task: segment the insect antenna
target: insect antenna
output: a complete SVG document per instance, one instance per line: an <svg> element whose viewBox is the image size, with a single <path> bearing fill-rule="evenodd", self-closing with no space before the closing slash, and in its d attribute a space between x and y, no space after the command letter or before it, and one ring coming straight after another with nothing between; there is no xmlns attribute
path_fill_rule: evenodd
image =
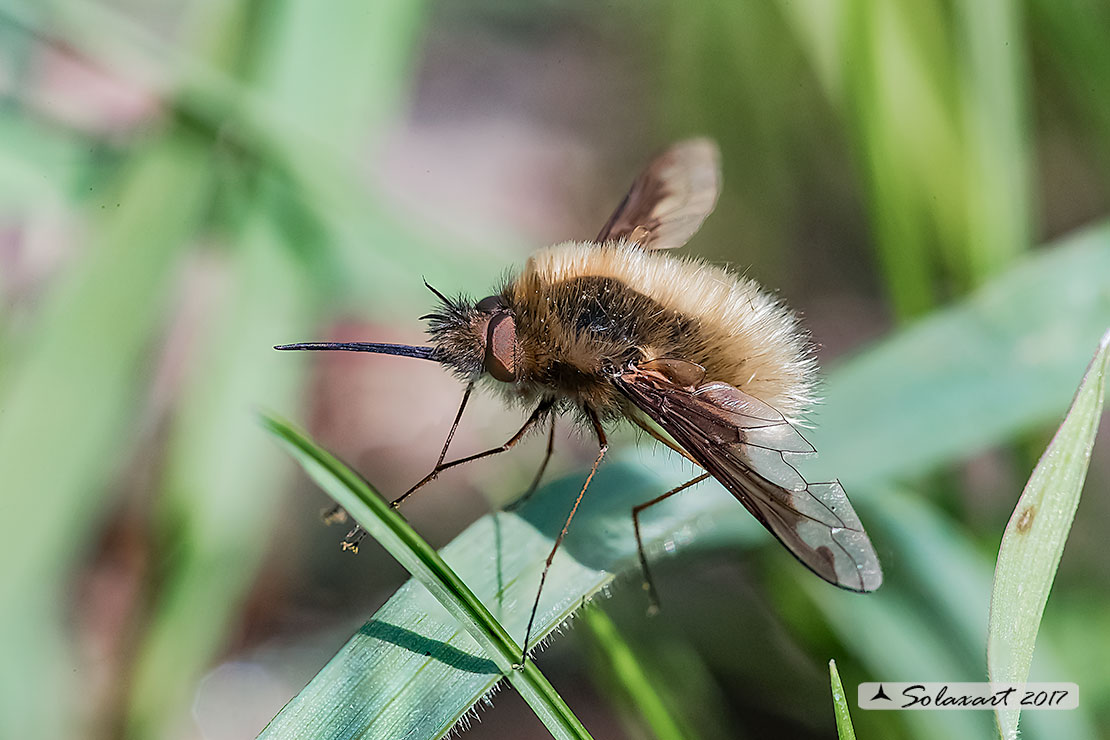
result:
<svg viewBox="0 0 1110 740"><path fill-rule="evenodd" d="M436 361L442 361L436 347L430 347L396 344L352 342L308 342L273 346L275 350L290 351L347 351L377 353L408 357Z"/></svg>
<svg viewBox="0 0 1110 740"><path fill-rule="evenodd" d="M446 296L434 287L427 282L427 280L422 278L424 285L446 305L450 306L452 303Z"/></svg>

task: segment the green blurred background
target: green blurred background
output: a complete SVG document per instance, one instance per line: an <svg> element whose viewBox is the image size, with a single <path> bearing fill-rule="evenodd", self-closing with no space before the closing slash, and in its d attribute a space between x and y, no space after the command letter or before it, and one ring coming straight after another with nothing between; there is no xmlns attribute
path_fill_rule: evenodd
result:
<svg viewBox="0 0 1110 740"><path fill-rule="evenodd" d="M424 3L407 0L0 2L0 738L233 738L254 736L404 579L403 571L372 545L352 559L317 515L327 505L255 422L258 408L292 416L385 492L403 490L433 463L462 389L437 367L390 357L277 355L270 345L309 338L419 342L431 296L421 283L479 294L539 245L593 235L647 157L676 138L706 133L722 145L726 188L718 209L688 250L756 277L802 313L828 367L893 336L1080 230L1105 252L1110 182L1110 5L1094 0L667 2ZM877 655L910 665L923 654L967 681L983 679L984 586L1014 500L1084 369L1080 359L1068 383L1044 387L1044 422L1008 431L1008 443L896 479L898 503L860 507L887 569L892 631L853 641L815 615L781 548L694 550L657 565L664 615L646 620L641 592L624 581L603 608L697 737L832 737L826 662L835 656L851 698L858 681L935 678L922 675L874 675ZM1041 633L1050 667L1032 679L1078 681L1083 709L1071 731L1110 738L1109 446L1102 437ZM543 445L534 441L513 455L452 473L412 501L405 514L436 545L526 487ZM541 665L596 737L651 737L599 656L597 626L576 629L545 652ZM990 737L990 720L855 712L860 738L929 738L958 727ZM546 732L512 692L501 692L467 737L544 737ZM459 452L499 444L520 419L487 398L473 405L456 444ZM561 433L551 474L576 473L593 457L586 441ZM1062 291L1110 295L1110 275L1078 274ZM970 603L971 638L946 620ZM1050 339L1031 337L1027 353L1057 353ZM1093 350L1099 333L1079 337L1083 357ZM993 421L967 417L946 424L970 428Z"/></svg>

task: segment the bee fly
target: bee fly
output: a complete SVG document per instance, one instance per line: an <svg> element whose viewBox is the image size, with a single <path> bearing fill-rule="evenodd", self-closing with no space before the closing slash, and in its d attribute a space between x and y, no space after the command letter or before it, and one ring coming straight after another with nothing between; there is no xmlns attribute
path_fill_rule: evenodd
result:
<svg viewBox="0 0 1110 740"><path fill-rule="evenodd" d="M525 656L542 588L553 558L608 447L605 426L623 418L705 470L688 482L631 509L639 556L653 609L658 603L640 537L640 516L647 508L713 476L806 567L833 585L852 591L869 592L881 585L882 571L872 545L839 482L808 483L787 458L815 452L792 424L814 403L815 363L810 345L794 314L752 281L692 258L676 258L666 251L686 244L715 206L721 183L717 146L704 138L676 144L649 163L594 241L562 243L534 253L518 276L508 280L493 294L476 302L464 297L448 298L431 287L441 305L426 317L431 346L360 343L309 343L278 346L283 350L343 350L391 354L440 362L468 385L434 470L391 503L395 507L447 469L509 450L534 428L549 422L547 450L529 493L536 487L551 456L556 416L568 412L597 436L598 453L547 559L525 635ZM514 402L533 409L521 428L502 446L448 462L443 461L472 391L481 380Z"/></svg>

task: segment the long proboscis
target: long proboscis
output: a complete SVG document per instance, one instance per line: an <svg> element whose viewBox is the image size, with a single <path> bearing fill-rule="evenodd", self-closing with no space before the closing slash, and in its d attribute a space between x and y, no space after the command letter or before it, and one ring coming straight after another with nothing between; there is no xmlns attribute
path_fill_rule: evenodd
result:
<svg viewBox="0 0 1110 740"><path fill-rule="evenodd" d="M434 361L441 361L434 347L430 347L396 344L352 342L310 342L281 345L274 346L275 350L324 351L347 351L377 353L401 356Z"/></svg>

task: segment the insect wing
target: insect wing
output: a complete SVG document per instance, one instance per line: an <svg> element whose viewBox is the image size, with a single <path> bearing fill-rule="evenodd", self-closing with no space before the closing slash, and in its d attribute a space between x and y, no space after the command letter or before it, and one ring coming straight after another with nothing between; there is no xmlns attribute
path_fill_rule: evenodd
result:
<svg viewBox="0 0 1110 740"><path fill-rule="evenodd" d="M863 592L876 590L883 580L880 564L869 539L839 482L809 484L787 459L786 454L812 454L814 450L783 416L766 404L728 384L715 381L687 387L674 382L665 374L648 363L619 375L615 383L634 404L650 416L746 507L797 559L822 578L844 589Z"/></svg>
<svg viewBox="0 0 1110 740"><path fill-rule="evenodd" d="M645 250L670 249L683 246L697 231L715 206L721 186L719 152L715 143L708 139L700 138L679 142L654 159L636 179L624 199L597 236L596 241L600 243L623 240L636 243Z"/></svg>

